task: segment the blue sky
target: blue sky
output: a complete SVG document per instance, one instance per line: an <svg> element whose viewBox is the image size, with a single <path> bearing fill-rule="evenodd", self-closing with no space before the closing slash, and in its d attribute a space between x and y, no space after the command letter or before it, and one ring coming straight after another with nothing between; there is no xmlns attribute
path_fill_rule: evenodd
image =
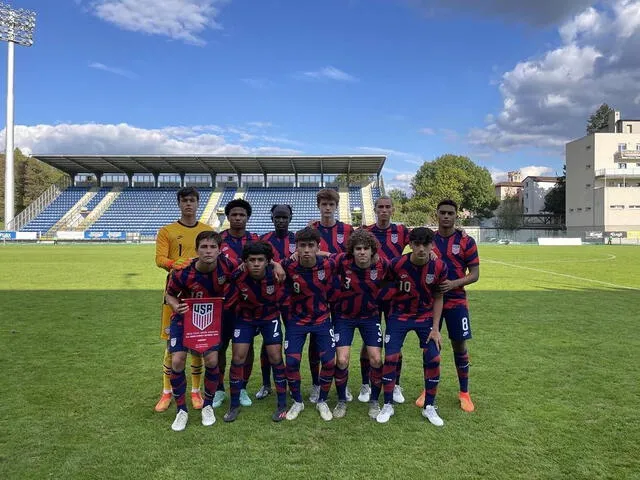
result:
<svg viewBox="0 0 640 480"><path fill-rule="evenodd" d="M378 153L389 155L384 173L387 184L405 188L419 164L445 153L465 154L500 178L509 170L520 168L527 174L552 174L562 169L565 141L583 135L586 118L603 101L622 111L623 118L640 116L640 0L515 2L503 0L336 0L311 1L272 0L14 0L12 6L32 9L38 13L34 47L16 49L16 145L31 153L102 153L355 154ZM0 91L6 91L5 76L0 74ZM2 66L6 65L6 49L2 49Z"/></svg>

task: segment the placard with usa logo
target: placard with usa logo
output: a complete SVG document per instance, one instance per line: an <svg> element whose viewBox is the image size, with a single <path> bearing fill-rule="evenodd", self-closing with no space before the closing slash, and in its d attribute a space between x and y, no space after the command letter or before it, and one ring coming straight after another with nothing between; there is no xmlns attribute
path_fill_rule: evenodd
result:
<svg viewBox="0 0 640 480"><path fill-rule="evenodd" d="M183 345L192 350L203 353L219 345L221 341L223 298L189 298L184 301L190 306L184 317L184 324Z"/></svg>

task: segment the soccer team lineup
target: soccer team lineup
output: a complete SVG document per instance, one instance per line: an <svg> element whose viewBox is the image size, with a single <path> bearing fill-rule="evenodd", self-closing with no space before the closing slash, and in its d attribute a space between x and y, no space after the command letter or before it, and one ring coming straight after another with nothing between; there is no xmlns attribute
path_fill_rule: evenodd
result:
<svg viewBox="0 0 640 480"><path fill-rule="evenodd" d="M245 229L253 209L247 201L234 198L223 209L230 227L219 233L196 218L200 193L194 187L184 187L177 192L180 220L161 228L156 239L156 265L168 272L162 307L161 338L166 341L162 375L163 389L154 411L165 412L174 401L177 412L170 429L180 432L186 428L193 410L200 410L200 424L210 428L219 418L226 422L242 421L242 410L256 401L275 403L271 421L295 421L311 403L323 421L346 418L350 401L367 403L367 416L351 414L351 422L370 421L385 423L393 420L395 403L415 402L425 420L437 428L445 424L436 403L442 349L451 351L459 384L459 407L465 412L475 411L469 392L469 358L466 341L472 339L469 309L464 287L479 280L479 259L475 240L456 226L458 205L445 198L437 205L437 230L421 227L411 229L392 222L393 202L389 196L379 197L374 204L376 223L358 229L335 219L340 195L333 189L321 189L317 194L318 217L296 233L288 229L296 208L285 204L271 206L272 231L260 237ZM425 384L418 399L404 399L401 380L403 349L421 349ZM250 377L259 373L263 383L254 396L246 390ZM347 385L350 374L362 376L360 390L352 394ZM360 372L349 371L351 354L360 357ZM335 384L337 403L329 405L329 393ZM407 341L410 331L416 333L420 345ZM262 348L254 348L254 337L262 336ZM260 364L260 372L253 372L254 363Z"/></svg>

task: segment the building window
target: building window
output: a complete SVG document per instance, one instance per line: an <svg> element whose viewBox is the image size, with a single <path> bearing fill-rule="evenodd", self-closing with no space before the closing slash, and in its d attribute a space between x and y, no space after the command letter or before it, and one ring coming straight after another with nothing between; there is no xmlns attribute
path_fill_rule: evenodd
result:
<svg viewBox="0 0 640 480"><path fill-rule="evenodd" d="M636 144L636 151L640 151L640 144Z"/></svg>
<svg viewBox="0 0 640 480"><path fill-rule="evenodd" d="M619 152L626 151L626 147L627 147L626 143L619 143L618 146L618 150Z"/></svg>
<svg viewBox="0 0 640 480"><path fill-rule="evenodd" d="M627 133L633 133L632 125L627 125Z"/></svg>
<svg viewBox="0 0 640 480"><path fill-rule="evenodd" d="M629 208L632 209L640 209L640 205L629 205Z"/></svg>
<svg viewBox="0 0 640 480"><path fill-rule="evenodd" d="M623 205L610 205L610 208L613 209L623 209L626 207Z"/></svg>
<svg viewBox="0 0 640 480"><path fill-rule="evenodd" d="M593 185L590 184L586 184L586 188L589 188Z"/></svg>
<svg viewBox="0 0 640 480"><path fill-rule="evenodd" d="M592 148L591 145L587 145L586 148L586 150L590 150Z"/></svg>
<svg viewBox="0 0 640 480"><path fill-rule="evenodd" d="M577 208L577 211L580 212L582 211L582 208Z"/></svg>
<svg viewBox="0 0 640 480"><path fill-rule="evenodd" d="M585 211L586 209L586 211L590 211L593 209L590 207L586 207Z"/></svg>
<svg viewBox="0 0 640 480"><path fill-rule="evenodd" d="M570 213L573 213L574 211L573 207L572 209L571 207L569 210Z"/></svg>
<svg viewBox="0 0 640 480"><path fill-rule="evenodd" d="M627 168L627 164L625 163L619 163L618 166L619 169L625 169Z"/></svg>
<svg viewBox="0 0 640 480"><path fill-rule="evenodd" d="M587 169L590 169L591 168L591 164L589 164L585 165L586 170Z"/></svg>

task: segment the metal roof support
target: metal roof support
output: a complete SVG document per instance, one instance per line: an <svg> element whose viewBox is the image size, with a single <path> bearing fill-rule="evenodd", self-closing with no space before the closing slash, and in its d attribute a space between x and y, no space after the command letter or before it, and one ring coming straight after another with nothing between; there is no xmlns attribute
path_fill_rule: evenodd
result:
<svg viewBox="0 0 640 480"><path fill-rule="evenodd" d="M161 175L157 172L155 172L153 173L154 181L154 187L159 187L159 175Z"/></svg>
<svg viewBox="0 0 640 480"><path fill-rule="evenodd" d="M324 180L324 163L322 158L320 158L321 179L320 185L323 189L325 187Z"/></svg>
<svg viewBox="0 0 640 480"><path fill-rule="evenodd" d="M182 172L180 174L180 186L181 188L186 186L185 179L185 174L186 173Z"/></svg>

